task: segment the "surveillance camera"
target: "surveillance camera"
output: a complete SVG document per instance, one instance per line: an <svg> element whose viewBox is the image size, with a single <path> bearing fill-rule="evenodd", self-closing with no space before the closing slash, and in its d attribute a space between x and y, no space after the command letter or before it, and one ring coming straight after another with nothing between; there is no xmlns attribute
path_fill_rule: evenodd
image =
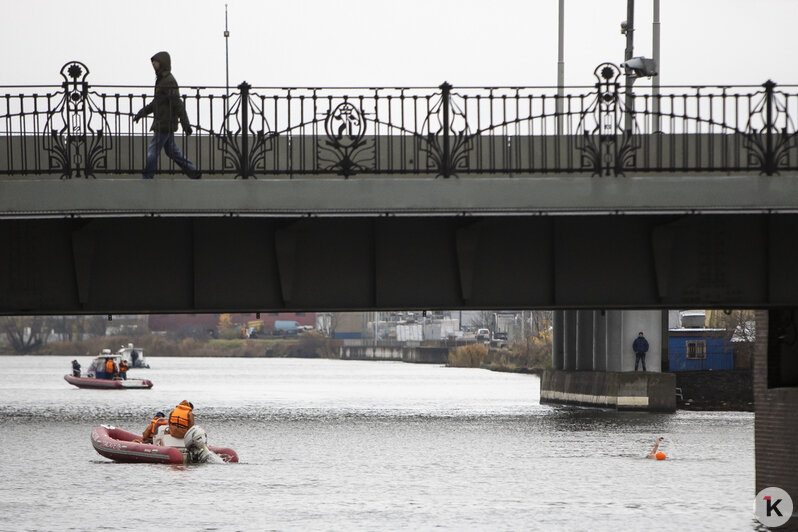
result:
<svg viewBox="0 0 798 532"><path fill-rule="evenodd" d="M639 57L635 57L621 64L621 67L623 67L629 71L629 75L633 77L650 77L658 75L656 63L653 59L640 56Z"/></svg>
<svg viewBox="0 0 798 532"><path fill-rule="evenodd" d="M621 34L626 34L627 28L628 28L628 24L626 20L622 21L620 25L621 29Z"/></svg>

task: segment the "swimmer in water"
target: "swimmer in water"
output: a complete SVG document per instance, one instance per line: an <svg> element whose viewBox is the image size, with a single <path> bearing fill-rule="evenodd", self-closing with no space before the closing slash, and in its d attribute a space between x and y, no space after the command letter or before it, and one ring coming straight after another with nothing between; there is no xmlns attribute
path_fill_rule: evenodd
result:
<svg viewBox="0 0 798 532"><path fill-rule="evenodd" d="M660 443L663 439L663 437L659 437L655 442L654 446L652 450L646 458L649 459L664 459L664 453L660 452L661 453L657 453L658 447ZM659 458L657 455L659 454L663 456L663 458Z"/></svg>

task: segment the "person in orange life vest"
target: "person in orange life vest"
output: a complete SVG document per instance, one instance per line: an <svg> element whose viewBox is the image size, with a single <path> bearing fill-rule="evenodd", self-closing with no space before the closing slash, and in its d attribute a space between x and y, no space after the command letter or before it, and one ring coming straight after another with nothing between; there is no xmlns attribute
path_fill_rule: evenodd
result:
<svg viewBox="0 0 798 532"><path fill-rule="evenodd" d="M125 360L121 360L119 365L119 369L120 377L125 380L126 380L127 376L128 364Z"/></svg>
<svg viewBox="0 0 798 532"><path fill-rule="evenodd" d="M170 413L169 420L169 434L176 438L183 438L185 434L194 424L193 404L185 399Z"/></svg>
<svg viewBox="0 0 798 532"><path fill-rule="evenodd" d="M109 358L106 362L106 379L113 379L118 377L118 368L113 359Z"/></svg>
<svg viewBox="0 0 798 532"><path fill-rule="evenodd" d="M163 425L168 425L168 421L165 417L164 413L159 411L151 421L143 433L141 440L133 440L138 441L145 443L152 443L154 435L156 434L159 427Z"/></svg>

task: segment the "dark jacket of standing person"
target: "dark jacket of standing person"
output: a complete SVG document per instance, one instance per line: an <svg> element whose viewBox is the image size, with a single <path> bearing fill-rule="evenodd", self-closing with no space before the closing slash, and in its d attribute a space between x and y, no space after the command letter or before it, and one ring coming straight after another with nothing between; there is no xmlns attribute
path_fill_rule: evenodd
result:
<svg viewBox="0 0 798 532"><path fill-rule="evenodd" d="M72 363L72 372L74 377L80 377L81 375L81 366L78 362L77 360L73 360Z"/></svg>
<svg viewBox="0 0 798 532"><path fill-rule="evenodd" d="M154 99L136 114L137 119L152 113L155 116L150 130L164 133L170 133L178 130L178 120L186 133L190 135L192 131L184 105L179 93L179 86L171 71L171 59L168 52L162 51L152 56L151 61L157 61L160 65L156 75Z"/></svg>
<svg viewBox="0 0 798 532"><path fill-rule="evenodd" d="M183 438L188 429L194 425L193 404L185 399L170 413L169 420L169 434L176 438Z"/></svg>
<svg viewBox="0 0 798 532"><path fill-rule="evenodd" d="M645 354L649 349L649 344L645 337L642 336L642 332L641 335L636 338L633 343L633 350L636 354L640 353L641 354Z"/></svg>

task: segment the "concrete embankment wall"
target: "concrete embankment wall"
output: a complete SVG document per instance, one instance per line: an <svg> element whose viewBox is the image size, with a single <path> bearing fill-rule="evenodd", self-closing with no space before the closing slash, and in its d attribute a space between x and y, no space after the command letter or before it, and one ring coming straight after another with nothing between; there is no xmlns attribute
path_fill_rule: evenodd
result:
<svg viewBox="0 0 798 532"><path fill-rule="evenodd" d="M736 370L728 371L719 370L715 371L707 370L703 371L684 371L674 372L676 379L676 385L680 390L683 397L677 399L677 403L680 408L712 410L736 410L753 411L753 372Z"/></svg>
<svg viewBox="0 0 798 532"><path fill-rule="evenodd" d="M612 372L545 370L541 378L541 403L568 404L624 410L636 410L674 412L676 408L675 391L675 375L668 373Z"/></svg>
<svg viewBox="0 0 798 532"><path fill-rule="evenodd" d="M341 359L348 360L381 360L398 361L418 363L447 364L449 359L449 349L438 347L413 347L391 346L343 346L340 351Z"/></svg>

